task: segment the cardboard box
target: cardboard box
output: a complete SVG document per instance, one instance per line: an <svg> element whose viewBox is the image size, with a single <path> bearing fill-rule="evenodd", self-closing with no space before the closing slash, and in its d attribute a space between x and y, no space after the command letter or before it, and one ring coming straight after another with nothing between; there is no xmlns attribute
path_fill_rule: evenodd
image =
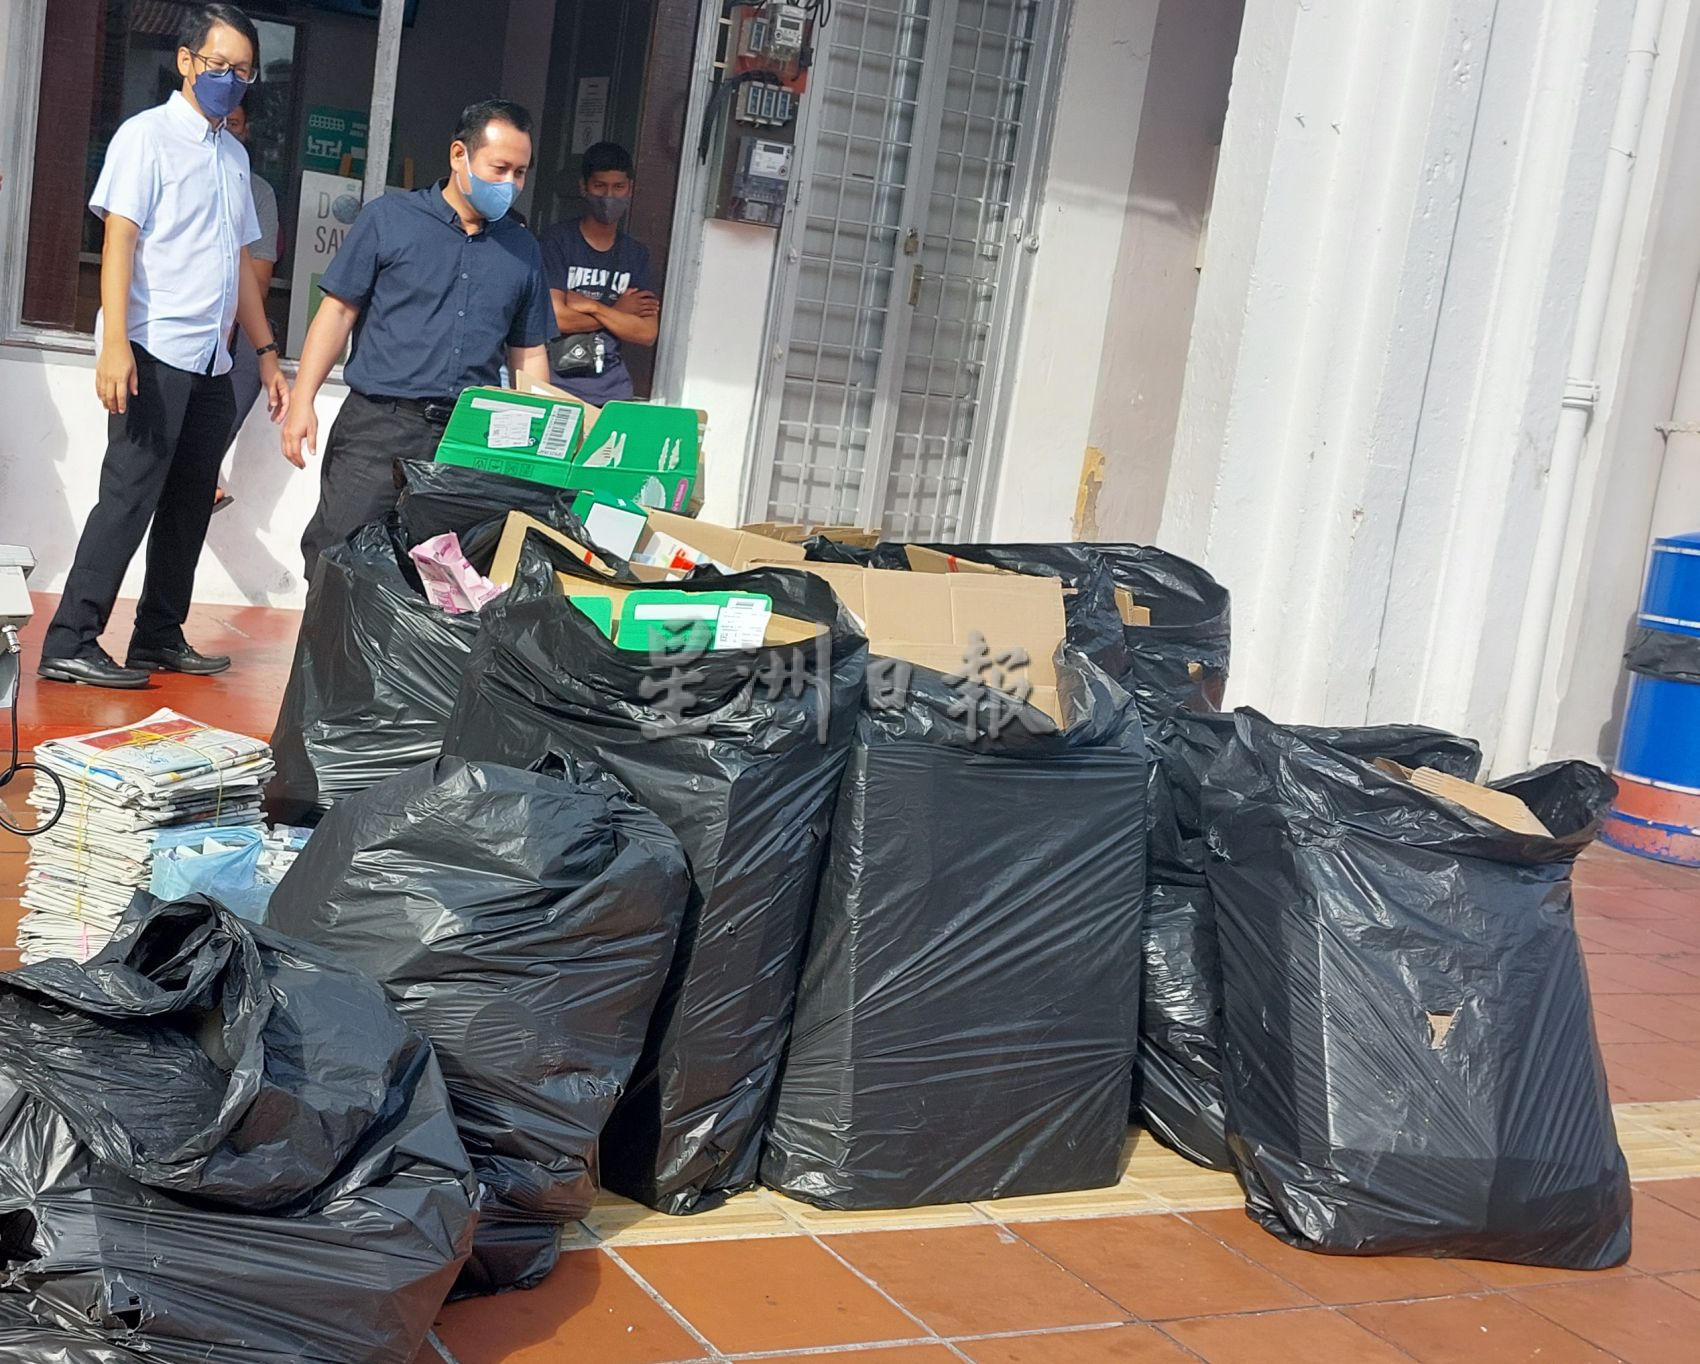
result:
<svg viewBox="0 0 1700 1364"><path fill-rule="evenodd" d="M615 569L597 554L570 537L523 513L509 512L488 577L493 582L505 587L512 586L516 574L522 546L527 534L536 533L568 552L577 560L604 577L612 577Z"/></svg>
<svg viewBox="0 0 1700 1364"><path fill-rule="evenodd" d="M1541 837L1552 837L1550 831L1520 798L1429 768L1410 769L1390 759L1379 758L1372 764L1385 774L1407 783L1426 793L1450 801L1491 822L1517 833Z"/></svg>
<svg viewBox="0 0 1700 1364"><path fill-rule="evenodd" d="M558 389L529 383L525 391L475 387L460 394L435 456L439 462L488 470L554 487L577 489L631 499L645 506L683 512L689 506L699 478L703 414L695 410L647 403L613 401L599 410Z"/></svg>
<svg viewBox="0 0 1700 1364"><path fill-rule="evenodd" d="M699 562L710 562L726 572L743 571L761 562L793 564L801 563L806 555L801 546L761 535L746 529L736 529L660 511L652 511L634 549L637 557L649 563L654 555L662 560L659 566L686 573ZM675 563L670 556L675 545L696 551L696 556L687 555Z"/></svg>
<svg viewBox="0 0 1700 1364"><path fill-rule="evenodd" d="M603 550L623 559L630 559L646 524L646 509L628 499L593 493L582 493L573 502L573 512L584 525L593 543Z"/></svg>
<svg viewBox="0 0 1700 1364"><path fill-rule="evenodd" d="M994 656L1018 647L1026 650L1029 661L1026 671L1014 670L1032 684L1029 702L1061 726L1062 718L1055 658L1066 631L1061 580L1003 572L909 572L810 562L805 564L781 563L780 567L800 567L828 581L844 605L862 622L874 654L897 658L947 674L962 671L971 633L978 630Z"/></svg>
<svg viewBox="0 0 1700 1364"><path fill-rule="evenodd" d="M634 592L652 592L653 588L645 584L626 584L588 580L568 574L557 575L557 581L563 595L572 598L608 598L612 604L612 615L617 618L625 618L626 599ZM804 644L827 632L825 626L774 613L768 620L763 639L763 647Z"/></svg>

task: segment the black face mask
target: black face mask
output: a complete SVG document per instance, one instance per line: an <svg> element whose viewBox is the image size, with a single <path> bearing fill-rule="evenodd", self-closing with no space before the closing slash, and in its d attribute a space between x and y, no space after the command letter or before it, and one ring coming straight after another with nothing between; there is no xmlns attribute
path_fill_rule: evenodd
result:
<svg viewBox="0 0 1700 1364"><path fill-rule="evenodd" d="M585 197L592 217L597 221L605 225L617 225L624 219L629 211L631 202L629 195L600 195L587 193Z"/></svg>

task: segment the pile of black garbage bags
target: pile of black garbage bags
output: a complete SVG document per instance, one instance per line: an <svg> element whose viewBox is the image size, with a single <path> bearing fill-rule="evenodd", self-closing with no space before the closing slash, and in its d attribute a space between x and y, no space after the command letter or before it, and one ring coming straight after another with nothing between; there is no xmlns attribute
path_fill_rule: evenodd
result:
<svg viewBox="0 0 1700 1364"><path fill-rule="evenodd" d="M452 529L475 567L487 566L512 509L589 544L566 495L471 470L413 465L397 513L322 556L275 735L274 815L318 826L256 929L205 899L134 910L110 948L85 966L53 961L0 978L0 1356L25 1339L42 1359L409 1364L445 1297L535 1286L555 1266L559 1233L605 1188L670 1214L691 1214L759 1183L825 1209L883 1209L1104 1187L1123 1177L1133 1119L1190 1160L1238 1175L1251 1217L1290 1244L1328 1253L1468 1256L1572 1267L1606 1267L1628 1256L1629 1204L1572 915L1568 870L1614 793L1596 768L1561 763L1507 783L1551 832L1520 835L1406 782L1377 759L1475 778L1476 744L1424 728L1313 729L1220 710L1229 662L1229 595L1199 567L1152 548L1110 545L943 545L948 555L1064 581L1067 639L1056 660L1062 720L965 728L945 677L920 666L896 703L872 690L863 626L806 565L684 578L680 591L759 591L813 643L696 658L687 703L667 705L647 656L618 648L558 590L556 574L586 571L542 536L526 540L512 588L478 613L450 614L428 601L407 550ZM809 558L907 569L903 546L852 549L814 539Z"/></svg>

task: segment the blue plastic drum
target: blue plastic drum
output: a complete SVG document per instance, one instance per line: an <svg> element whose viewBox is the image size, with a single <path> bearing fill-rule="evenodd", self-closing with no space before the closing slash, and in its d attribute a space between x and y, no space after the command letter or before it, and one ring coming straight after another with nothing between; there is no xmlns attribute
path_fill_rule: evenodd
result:
<svg viewBox="0 0 1700 1364"><path fill-rule="evenodd" d="M1641 606L1640 623L1651 628L1700 638L1700 531L1682 535L1659 538L1654 544Z"/></svg>

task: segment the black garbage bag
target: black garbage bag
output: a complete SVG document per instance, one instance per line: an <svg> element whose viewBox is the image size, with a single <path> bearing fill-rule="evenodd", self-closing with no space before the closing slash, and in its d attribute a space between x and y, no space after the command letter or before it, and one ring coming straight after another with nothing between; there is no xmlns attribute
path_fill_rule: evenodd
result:
<svg viewBox="0 0 1700 1364"><path fill-rule="evenodd" d="M1573 914L1569 871L1615 794L1615 783L1587 763L1559 763L1496 785L1524 800L1553 836L1520 835L1384 774L1369 764L1241 710L1233 739L1205 777L1204 801L1222 951L1229 1145L1251 1216L1277 1236L1302 1248L1344 1254L1426 1254L1588 1269L1617 1265L1629 1255L1630 1191L1625 1161L1617 1143Z"/></svg>
<svg viewBox="0 0 1700 1364"><path fill-rule="evenodd" d="M798 1000L797 1016L762 1163L763 1183L823 1208L871 1210L1106 1186L1119 1178L1137 1034L1140 908L1144 885L1146 749L1132 698L1080 654L1064 649L1065 731L1038 714L971 737L961 715L963 698L938 673L917 667L899 707L863 709L840 796Z"/></svg>
<svg viewBox="0 0 1700 1364"><path fill-rule="evenodd" d="M1700 637L1641 626L1624 655L1624 664L1629 671L1652 677L1692 684L1700 684Z"/></svg>
<svg viewBox="0 0 1700 1364"><path fill-rule="evenodd" d="M29 1311L22 1295L0 1289L0 1360L15 1361L19 1364L146 1364L147 1357L98 1340L42 1326ZM8 1100L0 1099L0 1110Z"/></svg>
<svg viewBox="0 0 1700 1364"><path fill-rule="evenodd" d="M437 535L454 531L473 567L488 571L510 508L518 509L583 541L584 529L570 509L571 494L476 470L413 462L405 464L400 506L383 521L363 527L344 542L325 549L309 592L291 672L272 737L277 772L267 790L267 811L276 822L314 825L334 802L436 757L478 626L477 614L445 612L428 601L408 550Z"/></svg>
<svg viewBox="0 0 1700 1364"><path fill-rule="evenodd" d="M498 602L484 612L484 624L445 743L445 753L526 766L553 750L584 757L609 770L680 837L691 869L692 891L679 944L635 1074L606 1130L601 1150L604 1185L667 1213L688 1213L753 1184L774 1079L790 1028L796 983L821 854L861 698L867 647L823 580L799 572L763 570L674 584L683 590L748 591L770 595L777 613L822 628L816 642L743 654L718 652L656 670L648 654L620 650L564 598Z"/></svg>
<svg viewBox="0 0 1700 1364"><path fill-rule="evenodd" d="M292 668L272 740L277 771L267 790L267 809L276 821L314 825L334 803L436 756L478 628L477 614L451 614L432 605L402 567L407 551L404 532L393 514L388 522L365 526L348 540L324 550L310 590Z"/></svg>
<svg viewBox="0 0 1700 1364"><path fill-rule="evenodd" d="M403 484L398 501L397 513L414 545L444 533L456 532L475 567L483 571L489 566L467 542L468 533L493 521L499 530L509 511L520 511L583 540L583 527L570 508L579 494L487 471L431 462L403 461L401 465Z"/></svg>
<svg viewBox="0 0 1700 1364"><path fill-rule="evenodd" d="M633 1069L676 942L689 882L678 840L606 773L562 758L540 773L443 757L337 804L274 894L270 924L330 950L378 979L403 1017L428 1036L443 1067L461 1134L483 1190L477 1238L458 1291L485 1292L537 1284L555 1266L559 1226L587 1214L596 1194L596 1141Z"/></svg>
<svg viewBox="0 0 1700 1364"><path fill-rule="evenodd" d="M428 1042L401 1021L376 983L317 949L248 924L199 898L131 910L109 947L86 965L56 958L0 977L0 1292L9 1322L24 1310L44 1329L123 1347L169 1364L410 1364L470 1249L477 1191Z"/></svg>
<svg viewBox="0 0 1700 1364"><path fill-rule="evenodd" d="M1136 1119L1160 1141L1196 1163L1221 1171L1232 1168L1225 1134L1221 1052L1222 985L1215 910L1206 878L1207 853L1200 805L1203 775L1234 735L1233 717L1177 712L1149 735L1152 755L1147 894L1143 936L1143 979ZM1480 768L1480 748L1472 741L1421 727L1377 726L1351 729L1296 728L1305 738L1368 759L1385 756L1409 767L1427 766L1470 780Z"/></svg>

